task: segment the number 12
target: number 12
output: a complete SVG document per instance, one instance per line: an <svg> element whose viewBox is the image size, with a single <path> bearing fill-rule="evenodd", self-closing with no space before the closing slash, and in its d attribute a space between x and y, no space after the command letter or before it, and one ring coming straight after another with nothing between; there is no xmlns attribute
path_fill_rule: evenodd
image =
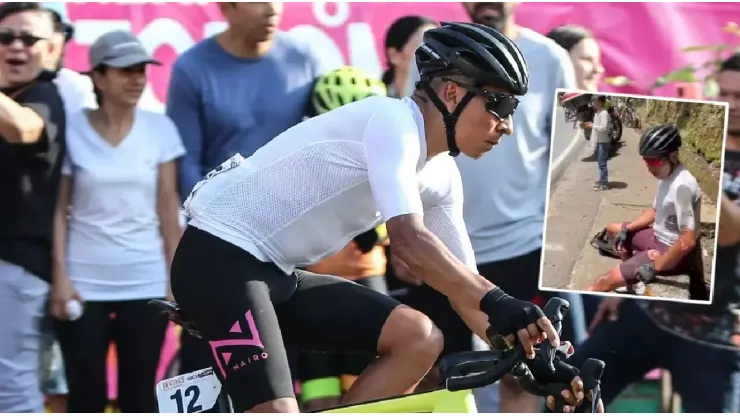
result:
<svg viewBox="0 0 740 416"><path fill-rule="evenodd" d="M190 398L188 405L187 412L185 413L194 413L201 412L204 408L200 405L196 405L197 402L200 395L200 390L197 385L193 385L186 388L184 394L184 398ZM178 390L169 398L176 402L177 408L177 413L184 413L184 407L183 394L182 390Z"/></svg>

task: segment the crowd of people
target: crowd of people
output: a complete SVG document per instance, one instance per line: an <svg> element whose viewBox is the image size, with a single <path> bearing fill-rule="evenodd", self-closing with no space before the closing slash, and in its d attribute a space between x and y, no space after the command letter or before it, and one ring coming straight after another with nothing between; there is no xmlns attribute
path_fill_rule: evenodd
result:
<svg viewBox="0 0 740 416"><path fill-rule="evenodd" d="M107 406L106 359L110 342L115 342L119 365L118 406L122 412L155 412L154 383L167 322L145 303L153 299L177 299L208 321L199 298L226 296L224 286L195 293L183 286L170 291L170 270L197 271L234 248L217 237L193 231L179 250L213 251L212 256L181 256L172 267L183 233L179 208L202 209L193 197L210 180L240 166L272 162L265 156L255 161L249 157L304 120L368 96L417 97L431 111L442 110L429 91L440 92L440 84L421 77L417 59L425 31L440 29L439 23L422 16L402 16L388 28L384 42L388 70L375 78L347 67L334 72L322 67L320 56L279 30L281 3L219 3L228 29L179 55L171 74L165 115L136 107L147 83L147 66L159 64L131 32L107 32L91 45L86 75L63 68L64 48L75 32L63 10L50 3L25 2L0 4L0 190L8 201L0 206L0 310L6 318L0 325L0 410L4 412L42 412L46 402L53 412L103 412ZM587 29L571 26L556 28L546 36L517 24L515 3L463 3L472 21L506 37L527 63L529 89L496 123L495 149L471 159L467 141L450 167L459 169L465 206L462 214L472 247L447 247L469 254L468 266L510 296L541 305L553 294L538 291L550 145L551 115L556 88L596 90L603 74L598 45ZM425 373L440 355L486 347L458 301L441 280L429 281L407 270L414 267L381 224L336 247L342 241L326 241L334 255L312 251L315 262L301 265L291 302L299 306L313 285L331 284L324 274L351 280L373 291L350 290L359 304L350 304L341 290L320 302L351 311L364 305L380 313L361 322L341 317L341 311L322 317L345 329L334 342L360 352L324 353L287 350L292 378L301 382L302 408L311 410L366 398L349 387L361 384L367 396L429 388L439 381L432 370L421 384L411 374ZM579 345L574 362L594 356L607 362L604 384L606 402L653 367L669 368L688 411L740 411L737 377L740 367L734 322L734 290L725 290L726 297L708 308L663 304L638 308L637 303L560 293L571 305L562 338ZM474 392L480 412L541 412L543 401L524 392L511 377ZM215 347L182 331L179 357L182 374L229 361ZM264 223L250 232L278 231L256 197L235 193L216 205L224 220L237 222L249 215L263 215ZM737 139L740 55L723 65L722 92L731 105L729 148ZM277 206L290 195L320 192L326 189L293 189L280 175L261 166L258 189ZM734 289L738 238L720 235L717 283ZM276 311L285 337L305 336L298 348L315 339L300 331L301 320L286 306ZM292 394L294 386L276 376L264 385L246 389L266 396ZM297 175L315 175L318 181L333 180L302 158L290 164ZM444 79L450 105L465 88L487 97L497 94ZM384 367L404 368L411 378L377 383ZM334 218L306 225L310 232L333 236ZM641 349L633 339L635 321L655 340ZM336 81L339 100L321 91L321 79ZM698 364L714 379L697 383L692 373ZM242 253L235 253L217 267L239 267ZM287 143L283 149L265 151L271 158L292 157ZM356 172L337 162L336 170L350 181ZM384 319L405 331L385 336ZM265 347L275 348L274 334L261 330ZM376 329L373 348L366 347L370 336L353 328ZM685 353L707 357L690 365L680 359ZM260 404L254 397L234 402L246 409ZM247 282L248 292L264 291L265 282ZM676 346L672 354L661 354L664 343ZM254 386L237 379L225 387ZM310 303L302 320L317 315ZM409 98L397 102L419 109ZM243 211L227 210L236 200ZM280 402L269 409L292 409ZM286 289L270 287L276 297ZM366 83L358 93L356 80ZM396 311L397 302L410 306ZM587 336L587 323L595 329Z"/></svg>

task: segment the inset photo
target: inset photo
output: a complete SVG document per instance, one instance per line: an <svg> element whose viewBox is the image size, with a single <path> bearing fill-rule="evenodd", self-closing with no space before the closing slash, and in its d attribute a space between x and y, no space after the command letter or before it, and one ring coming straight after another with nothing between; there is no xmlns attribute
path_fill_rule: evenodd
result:
<svg viewBox="0 0 740 416"><path fill-rule="evenodd" d="M540 290L587 292L708 304L712 297L717 220L728 105L724 103L674 99L607 93L603 94L559 90L553 113L552 149L540 284Z"/></svg>

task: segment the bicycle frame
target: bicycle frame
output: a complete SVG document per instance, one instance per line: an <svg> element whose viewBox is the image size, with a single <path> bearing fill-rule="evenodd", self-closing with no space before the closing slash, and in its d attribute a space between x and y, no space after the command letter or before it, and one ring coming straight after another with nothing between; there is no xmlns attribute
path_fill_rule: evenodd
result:
<svg viewBox="0 0 740 416"><path fill-rule="evenodd" d="M354 405L342 406L319 411L316 413L478 413L472 390L450 391L443 389L433 391L389 398Z"/></svg>

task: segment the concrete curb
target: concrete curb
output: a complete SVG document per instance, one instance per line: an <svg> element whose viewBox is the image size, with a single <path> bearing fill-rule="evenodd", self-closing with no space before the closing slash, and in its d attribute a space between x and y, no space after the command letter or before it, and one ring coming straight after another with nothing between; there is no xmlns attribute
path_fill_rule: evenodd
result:
<svg viewBox="0 0 740 416"><path fill-rule="evenodd" d="M583 133L581 129L578 129L575 134L571 142L565 150L559 155L557 159L552 162L550 185L554 184L559 178L565 170L565 169L573 159L575 157L579 154L584 145L588 143L583 137Z"/></svg>

